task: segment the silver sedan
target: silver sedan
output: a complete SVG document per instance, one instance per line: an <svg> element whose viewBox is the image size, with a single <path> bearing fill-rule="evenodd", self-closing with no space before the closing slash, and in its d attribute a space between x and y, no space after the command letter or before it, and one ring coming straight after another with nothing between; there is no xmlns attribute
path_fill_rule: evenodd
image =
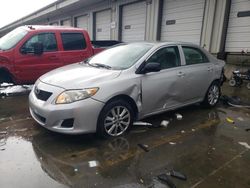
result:
<svg viewBox="0 0 250 188"><path fill-rule="evenodd" d="M29 96L30 110L31 115L39 124L52 131L68 134L76 134L97 132L99 135L116 137L125 133L132 125L134 121L156 114L175 109L188 105L196 103L202 103L207 106L212 107L217 104L220 94L221 77L225 63L215 58L202 48L193 44L168 42L169 43L139 43L127 44L108 49L83 62L66 66L52 71L44 75L38 79Z"/></svg>

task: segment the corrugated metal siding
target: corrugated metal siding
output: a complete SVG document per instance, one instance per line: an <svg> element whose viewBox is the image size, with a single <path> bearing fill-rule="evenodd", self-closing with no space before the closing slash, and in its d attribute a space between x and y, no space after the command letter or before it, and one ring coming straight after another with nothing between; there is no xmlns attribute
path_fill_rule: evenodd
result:
<svg viewBox="0 0 250 188"><path fill-rule="evenodd" d="M121 31L122 41L127 42L141 41L145 40L146 12L146 2L144 1L135 3L131 4L125 5L122 7L122 26Z"/></svg>
<svg viewBox="0 0 250 188"><path fill-rule="evenodd" d="M243 49L248 48L248 52L250 49L250 17L237 17L238 12L241 11L250 11L250 0L232 0L231 9L229 18L229 22L228 26L226 43L226 47L225 51L228 52L241 52L242 50Z"/></svg>
<svg viewBox="0 0 250 188"><path fill-rule="evenodd" d="M80 16L75 18L76 22L76 27L81 28L82 28L88 31L89 29L89 25L88 27L89 23L88 25L89 20L89 16L87 15L83 16Z"/></svg>
<svg viewBox="0 0 250 188"><path fill-rule="evenodd" d="M96 40L110 40L111 38L111 11L109 8L108 10L100 11L101 12L96 12Z"/></svg>
<svg viewBox="0 0 250 188"><path fill-rule="evenodd" d="M205 4L205 0L164 0L163 7L163 14L161 28L161 40L164 41L180 41L191 42L199 45L200 44L201 32L203 20L204 10ZM175 24L166 25L166 20L170 22L175 20Z"/></svg>

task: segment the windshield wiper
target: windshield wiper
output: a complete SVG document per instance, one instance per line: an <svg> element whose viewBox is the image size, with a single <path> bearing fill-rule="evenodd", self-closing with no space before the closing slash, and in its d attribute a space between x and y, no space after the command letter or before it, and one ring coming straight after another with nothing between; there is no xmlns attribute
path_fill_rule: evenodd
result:
<svg viewBox="0 0 250 188"><path fill-rule="evenodd" d="M109 69L113 68L111 66L99 63L94 63L92 64L88 64L93 66L96 67L100 67L108 69Z"/></svg>

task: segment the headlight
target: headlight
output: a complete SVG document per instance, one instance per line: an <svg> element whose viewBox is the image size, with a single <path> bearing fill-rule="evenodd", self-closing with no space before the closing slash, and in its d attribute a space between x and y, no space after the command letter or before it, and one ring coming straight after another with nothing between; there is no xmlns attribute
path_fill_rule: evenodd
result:
<svg viewBox="0 0 250 188"><path fill-rule="evenodd" d="M69 90L62 93L56 98L56 104L66 104L81 100L88 98L96 94L99 89L100 88L87 88L89 89L79 90Z"/></svg>

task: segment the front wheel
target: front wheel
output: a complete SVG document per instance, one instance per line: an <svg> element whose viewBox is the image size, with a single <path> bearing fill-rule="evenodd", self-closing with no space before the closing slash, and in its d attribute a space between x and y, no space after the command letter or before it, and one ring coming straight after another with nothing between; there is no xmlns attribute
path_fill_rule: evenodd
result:
<svg viewBox="0 0 250 188"><path fill-rule="evenodd" d="M218 103L220 95L221 95L220 84L217 82L213 82L210 86L206 94L205 98L203 102L204 105L209 107L213 107Z"/></svg>
<svg viewBox="0 0 250 188"><path fill-rule="evenodd" d="M109 103L104 107L99 116L97 127L97 133L99 136L106 137L117 137L124 134L129 128L132 124L134 120L134 114L132 109L130 105L126 102L122 100L117 100Z"/></svg>

